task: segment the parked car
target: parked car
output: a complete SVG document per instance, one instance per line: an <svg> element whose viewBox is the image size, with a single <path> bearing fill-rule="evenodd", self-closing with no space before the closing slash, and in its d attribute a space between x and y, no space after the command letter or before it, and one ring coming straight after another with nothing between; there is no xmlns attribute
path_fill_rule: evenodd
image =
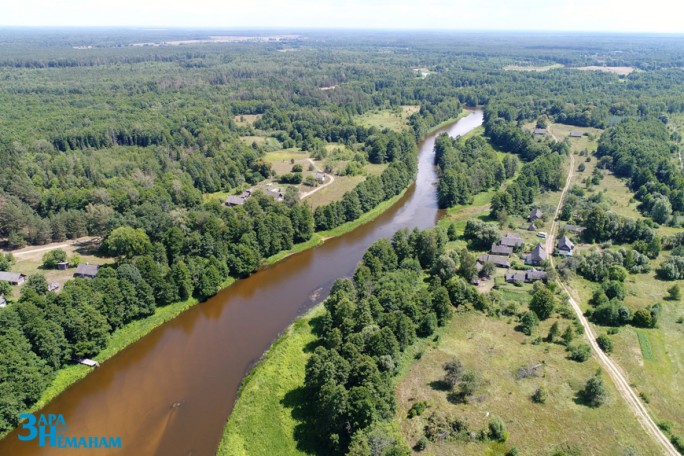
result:
<svg viewBox="0 0 684 456"><path fill-rule="evenodd" d="M547 238L547 234L548 233L544 232L541 231L536 234L537 237L544 238L544 239Z"/></svg>

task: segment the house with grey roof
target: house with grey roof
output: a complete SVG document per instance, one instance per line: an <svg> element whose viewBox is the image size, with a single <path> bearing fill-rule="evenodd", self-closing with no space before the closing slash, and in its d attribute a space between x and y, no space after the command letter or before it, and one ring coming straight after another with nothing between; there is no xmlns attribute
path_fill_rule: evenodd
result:
<svg viewBox="0 0 684 456"><path fill-rule="evenodd" d="M240 196L233 195L229 195L231 196L228 196L224 204L229 207L236 206L242 206L244 203L245 199Z"/></svg>
<svg viewBox="0 0 684 456"><path fill-rule="evenodd" d="M557 246L558 253L563 255L572 256L572 251L575 245L567 236L563 236L558 239Z"/></svg>
<svg viewBox="0 0 684 456"><path fill-rule="evenodd" d="M528 221L531 222L533 222L543 216L543 212L538 208L535 208L530 214L528 217Z"/></svg>
<svg viewBox="0 0 684 456"><path fill-rule="evenodd" d="M534 134L537 135L546 135L546 129L540 128L535 128L533 131Z"/></svg>
<svg viewBox="0 0 684 456"><path fill-rule="evenodd" d="M569 136L572 138L580 138L584 135L580 132L576 131L572 131Z"/></svg>
<svg viewBox="0 0 684 456"><path fill-rule="evenodd" d="M538 243L529 255L525 255L524 260L526 264L538 265L547 260L548 255L545 249L542 244Z"/></svg>
<svg viewBox="0 0 684 456"><path fill-rule="evenodd" d="M23 283L26 279L26 275L14 272L0 271L0 281L8 282L12 285L19 285Z"/></svg>
<svg viewBox="0 0 684 456"><path fill-rule="evenodd" d="M74 273L74 277L79 278L94 278L97 274L100 267L99 265L84 263L82 263L77 266L76 272Z"/></svg>
<svg viewBox="0 0 684 456"><path fill-rule="evenodd" d="M284 197L282 193L277 188L275 189L267 189L263 192L268 196L269 196L273 198L277 201L283 201Z"/></svg>
<svg viewBox="0 0 684 456"><path fill-rule="evenodd" d="M569 232L575 233L581 235L586 229L585 227L572 225L570 224L566 224L563 228L564 231Z"/></svg>
<svg viewBox="0 0 684 456"><path fill-rule="evenodd" d="M324 182L326 175L325 173L321 173L317 172L313 174L314 179L319 182Z"/></svg>
<svg viewBox="0 0 684 456"><path fill-rule="evenodd" d="M482 254L477 261L483 264L489 261L498 267L503 268L510 268L510 263L507 257L496 255Z"/></svg>
<svg viewBox="0 0 684 456"><path fill-rule="evenodd" d="M505 275L505 281L509 283L519 282L524 283L531 283L535 281L540 280L546 282L548 278L548 274L544 271L539 271L533 268L533 269L525 271L518 271L511 273Z"/></svg>
<svg viewBox="0 0 684 456"><path fill-rule="evenodd" d="M513 253L513 247L504 245L493 244L490 249L490 253L494 255L502 255L507 256Z"/></svg>
<svg viewBox="0 0 684 456"><path fill-rule="evenodd" d="M517 234L513 233L508 233L501 237L498 243L500 245L515 248L523 245L523 241L521 237Z"/></svg>

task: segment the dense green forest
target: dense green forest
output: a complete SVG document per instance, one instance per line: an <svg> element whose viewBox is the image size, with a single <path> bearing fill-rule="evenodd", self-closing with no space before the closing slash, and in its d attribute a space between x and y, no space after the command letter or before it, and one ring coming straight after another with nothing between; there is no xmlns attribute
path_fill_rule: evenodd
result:
<svg viewBox="0 0 684 456"><path fill-rule="evenodd" d="M484 139L476 137L460 143L440 136L436 148L441 177L438 192L441 207L468 203L471 196L514 179L492 199L492 215L498 220L527 211L540 193L562 187L562 165L570 149L565 141L538 141L520 128L520 123L554 121L606 129L597 152L603 166L628 180L649 220L630 220L578 198L568 219L591 226L586 235L597 241L615 238L638 244L618 260L627 268L645 267L656 224L679 225L684 206L684 185L673 156L679 145L667 128L668 116L684 112L684 47L681 38L580 36L570 44L561 36L459 34L434 36L426 34L310 34L279 42L132 46L174 39L206 39L210 32L57 31L3 30L0 36L0 235L9 249L89 236L102 237L101 254L116 258L116 264L102 268L95 279L69 281L60 293L49 292L42 276L31 277L16 302L0 312L0 432L15 426L18 413L35 403L57 369L79 357L96 355L107 343L109 333L131 321L151 315L157 307L193 297L204 299L215 294L228 277L243 277L258 269L263 259L310 239L315 230L328 230L356 218L405 189L415 177L417 141L433 127L459 114L464 106L485 106L485 133L493 146L520 157L500 160ZM364 429L393 410L386 379L397 352L417 334L428 334L449 315L445 301L482 300L463 283L445 291L440 285L420 286L421 271L432 269L444 235L437 231L398 237L393 246L378 244L359 270L374 287L373 297L342 283L329 302L330 319L325 342L331 350L367 336L377 345L345 350L378 384L363 386L343 371L332 392L350 401L343 414L326 414L331 448L343 452L355 438L354 430ZM241 207L226 207L204 196L215 192L238 193L275 174L264 158L269 146L242 141L258 132L278 145L324 155L328 144L349 146L364 162L389 164L380 176L370 176L339 200L313 210L289 191L282 203L258 192ZM376 110L391 110L417 105L404 133L359 125L357 116ZM411 306L395 309L378 294L384 279L410 285ZM614 259L586 258L575 269L598 282L612 279ZM660 274L664 277L684 277L681 236L663 240L674 253ZM362 328L346 327L342 313L356 309L379 331L362 335ZM585 65L633 66L637 71L624 75L574 69ZM565 67L543 72L511 71L507 65L532 66L556 63ZM352 413L358 421L343 434L331 432ZM465 252L458 262L470 278L475 260ZM260 115L251 126L235 121L240 115ZM323 386L312 380L311 387L323 410L327 403L314 389ZM603 294L619 296L609 281ZM416 68L425 68L430 72L423 78ZM13 267L9 257L1 269Z"/></svg>

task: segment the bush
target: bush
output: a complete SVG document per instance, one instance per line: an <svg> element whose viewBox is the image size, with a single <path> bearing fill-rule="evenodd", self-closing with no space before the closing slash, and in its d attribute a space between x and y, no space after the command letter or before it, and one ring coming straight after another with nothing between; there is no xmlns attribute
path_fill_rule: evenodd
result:
<svg viewBox="0 0 684 456"><path fill-rule="evenodd" d="M677 435L672 435L671 438L671 442L680 453L684 454L684 439L681 437Z"/></svg>
<svg viewBox="0 0 684 456"><path fill-rule="evenodd" d="M611 339L605 334L603 334L598 337L597 337L596 341L600 348L606 353L611 353L613 349L613 343Z"/></svg>
<svg viewBox="0 0 684 456"><path fill-rule="evenodd" d="M591 355L591 350L590 346L585 343L581 343L577 345L570 347L569 350L570 353L569 358L575 361L579 362L583 362L589 359Z"/></svg>
<svg viewBox="0 0 684 456"><path fill-rule="evenodd" d="M640 308L635 312L631 322L633 326L644 328L653 328L653 320L651 312L645 308Z"/></svg>
<svg viewBox="0 0 684 456"><path fill-rule="evenodd" d="M540 404L544 404L546 402L548 395L548 393L544 387L540 387L535 390L535 391L532 397L533 402Z"/></svg>
<svg viewBox="0 0 684 456"><path fill-rule="evenodd" d="M598 407L605 403L607 397L607 393L602 379L599 372L597 373L587 381L584 388L581 392L580 395L583 401L588 405L592 407Z"/></svg>
<svg viewBox="0 0 684 456"><path fill-rule="evenodd" d="M58 263L67 261L67 254L65 250L61 249L56 249L45 253L43 256L43 267L46 269L55 269Z"/></svg>
<svg viewBox="0 0 684 456"><path fill-rule="evenodd" d="M428 406L428 403L425 401L420 401L413 404L408 413L408 418L411 419L415 417L416 416L421 416Z"/></svg>
<svg viewBox="0 0 684 456"><path fill-rule="evenodd" d="M427 447L428 443L428 439L424 434L418 441L415 446L414 449L419 452L424 451Z"/></svg>
<svg viewBox="0 0 684 456"><path fill-rule="evenodd" d="M508 434L506 431L505 424L501 418L497 416L493 416L490 420L488 424L488 430L489 428L488 436L493 440L504 442L508 439Z"/></svg>
<svg viewBox="0 0 684 456"><path fill-rule="evenodd" d="M303 170L303 168L301 164L296 164L292 166L291 172L294 173L301 173Z"/></svg>
<svg viewBox="0 0 684 456"><path fill-rule="evenodd" d="M539 320L536 314L531 311L527 311L521 316L520 321L521 322L520 327L521 331L528 336L532 334L533 329L539 324Z"/></svg>

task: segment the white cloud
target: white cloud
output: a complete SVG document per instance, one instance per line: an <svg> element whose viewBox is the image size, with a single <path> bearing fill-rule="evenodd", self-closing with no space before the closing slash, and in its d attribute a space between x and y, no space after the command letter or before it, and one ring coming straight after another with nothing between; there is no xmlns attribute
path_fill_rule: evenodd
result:
<svg viewBox="0 0 684 456"><path fill-rule="evenodd" d="M667 32L684 33L684 24L677 13L681 7L672 0L651 0L647 3L634 0L365 0L171 0L0 0L0 25L52 26L128 26L223 27L344 28L479 29L522 30L632 31L639 32Z"/></svg>

